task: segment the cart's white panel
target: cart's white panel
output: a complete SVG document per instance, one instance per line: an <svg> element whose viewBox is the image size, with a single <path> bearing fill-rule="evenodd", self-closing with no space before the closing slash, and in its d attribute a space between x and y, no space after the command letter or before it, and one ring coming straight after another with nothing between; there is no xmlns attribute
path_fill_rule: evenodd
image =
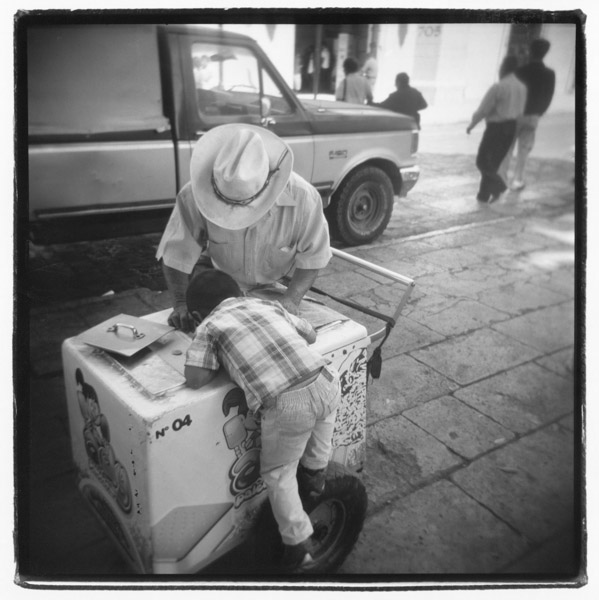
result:
<svg viewBox="0 0 599 600"><path fill-rule="evenodd" d="M180 332L172 332L133 359L120 358L86 344L74 336L63 343L63 361L73 453L80 477L80 489L131 565L138 572L171 573L189 573L197 571L240 542L249 532L260 505L266 497L265 485L259 475L259 425L248 410L242 392L223 373L201 390L192 390L181 385L157 395L153 390L162 388L153 379L152 367L163 361L170 368L182 373L185 350L191 339ZM366 356L369 339L365 327L332 312L319 325L316 346L341 373L342 401L338 411L332 459L356 469L362 465L365 449ZM168 310L146 317L154 322L166 322ZM318 306L311 306L311 313L320 311ZM155 378L164 377L157 367Z"/></svg>

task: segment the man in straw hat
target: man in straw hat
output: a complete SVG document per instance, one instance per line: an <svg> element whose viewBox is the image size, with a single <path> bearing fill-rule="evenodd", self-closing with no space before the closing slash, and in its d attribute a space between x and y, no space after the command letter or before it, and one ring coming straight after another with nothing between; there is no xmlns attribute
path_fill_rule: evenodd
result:
<svg viewBox="0 0 599 600"><path fill-rule="evenodd" d="M194 322L186 307L185 296L190 276L195 272L214 267L227 273L245 290L273 284L286 275L292 276L279 302L292 314L297 314L300 301L316 279L318 272L327 265L332 255L327 224L322 209L321 198L315 188L292 170L293 156L290 148L283 140L265 128L244 124L229 124L212 129L202 136L195 146L191 161L191 181L183 187L177 196L176 203L159 245L156 256L162 263L166 282L174 298L174 309L169 318L169 324L185 331L193 330Z"/></svg>

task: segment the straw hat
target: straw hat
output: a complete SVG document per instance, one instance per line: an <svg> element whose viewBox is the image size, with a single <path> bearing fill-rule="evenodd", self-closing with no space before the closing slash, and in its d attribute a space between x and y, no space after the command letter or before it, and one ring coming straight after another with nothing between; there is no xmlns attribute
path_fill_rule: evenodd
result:
<svg viewBox="0 0 599 600"><path fill-rule="evenodd" d="M220 126L210 130L199 139L192 154L190 166L193 196L200 211L206 219L225 229L237 230L251 226L267 213L284 189L292 172L293 158L291 150L285 142L267 129L251 125L237 123Z"/></svg>

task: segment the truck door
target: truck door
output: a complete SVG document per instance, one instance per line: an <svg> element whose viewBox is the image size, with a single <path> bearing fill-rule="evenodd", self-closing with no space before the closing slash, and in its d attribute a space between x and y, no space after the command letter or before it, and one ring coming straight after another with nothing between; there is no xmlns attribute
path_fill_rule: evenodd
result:
<svg viewBox="0 0 599 600"><path fill-rule="evenodd" d="M179 156L181 184L189 180L189 161L195 142L205 132L215 126L236 122L267 127L286 141L294 152L294 170L310 182L312 176L314 152L312 130L305 112L274 67L252 41L241 36L229 36L226 32L215 30L213 35L191 33L179 36L179 51L185 91L189 146L185 157L180 150Z"/></svg>

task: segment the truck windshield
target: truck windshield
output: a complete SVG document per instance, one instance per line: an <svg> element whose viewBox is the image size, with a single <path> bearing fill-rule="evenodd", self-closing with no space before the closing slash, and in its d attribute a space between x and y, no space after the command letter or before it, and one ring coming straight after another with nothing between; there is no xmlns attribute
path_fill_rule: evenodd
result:
<svg viewBox="0 0 599 600"><path fill-rule="evenodd" d="M213 43L194 43L191 47L193 71L199 116L209 124L216 124L228 121L236 117L240 120L253 121L252 117L261 118L273 114L290 114L292 109L279 88L267 72L260 64L257 56L249 48Z"/></svg>

